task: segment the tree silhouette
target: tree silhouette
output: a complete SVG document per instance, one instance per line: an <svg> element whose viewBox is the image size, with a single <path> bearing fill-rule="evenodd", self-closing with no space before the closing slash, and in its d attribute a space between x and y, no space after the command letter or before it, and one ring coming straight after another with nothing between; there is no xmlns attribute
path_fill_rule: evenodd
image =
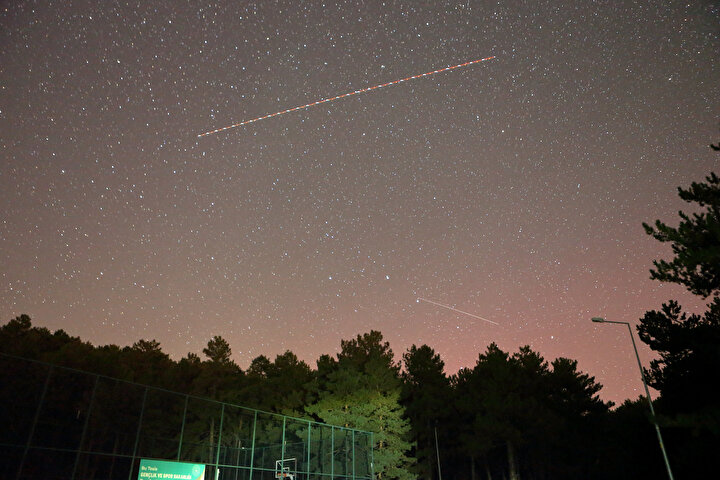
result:
<svg viewBox="0 0 720 480"><path fill-rule="evenodd" d="M449 379L444 372L444 363L439 356L433 349L426 345L419 347L412 345L403 356L404 369L402 373L403 384L401 402L405 407L407 415L411 422L413 438L416 442L415 455L417 462L416 470L419 477L431 480L438 477L437 459L435 438L438 431L443 439L442 443L445 448L448 444L446 437L448 433L448 423L451 412L449 406L451 402L451 392Z"/></svg>
<svg viewBox="0 0 720 480"><path fill-rule="evenodd" d="M310 404L310 385L313 379L311 368L304 362L299 360L295 354L288 350L284 353L276 356L275 361L271 362L267 357L261 355L253 359L247 371L245 386L241 393L240 402L245 405L263 410L300 417L304 415L304 406Z"/></svg>
<svg viewBox="0 0 720 480"><path fill-rule="evenodd" d="M695 203L702 211L689 215L679 211L681 222L677 228L669 226L659 220L655 221L654 227L643 223L646 232L662 243L670 242L674 256L671 261L661 260L654 260L655 269L651 271L651 278L666 282L677 283L683 285L694 294L704 297L720 295L720 179L714 172L705 178L707 183L693 183L689 189L678 188L680 198L689 203Z"/></svg>
<svg viewBox="0 0 720 480"><path fill-rule="evenodd" d="M203 353L213 362L220 364L231 364L231 349L228 342L220 336L214 336L208 343L206 348L203 349Z"/></svg>
<svg viewBox="0 0 720 480"><path fill-rule="evenodd" d="M689 189L678 188L679 196L699 210L691 215L679 211L680 221L678 227L671 227L657 219L653 227L643 223L646 231L660 242L670 242L674 256L670 261L656 260L651 275L653 279L680 284L696 295L712 299L704 314L686 314L677 301L672 300L663 304L660 310L648 311L641 320L638 330L640 339L659 354L659 358L652 360L647 375L649 384L661 392L657 404L661 421L670 432L669 455L680 471L697 478L711 474L709 458L720 444L720 406L708 392L720 368L720 178L712 172L703 183L693 182ZM686 448L672 447L679 444Z"/></svg>

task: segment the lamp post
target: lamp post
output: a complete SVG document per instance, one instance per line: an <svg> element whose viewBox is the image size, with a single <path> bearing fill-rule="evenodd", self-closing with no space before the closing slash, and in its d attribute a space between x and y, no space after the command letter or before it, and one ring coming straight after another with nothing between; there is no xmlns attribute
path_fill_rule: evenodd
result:
<svg viewBox="0 0 720 480"><path fill-rule="evenodd" d="M655 428L667 471L670 480L674 480L669 461L656 417L646 381L643 369L636 346L630 325L628 322L609 321L601 317L593 317L591 320L596 323L602 323L623 324L627 326L629 331L639 368L647 399L650 409L652 418Z"/></svg>

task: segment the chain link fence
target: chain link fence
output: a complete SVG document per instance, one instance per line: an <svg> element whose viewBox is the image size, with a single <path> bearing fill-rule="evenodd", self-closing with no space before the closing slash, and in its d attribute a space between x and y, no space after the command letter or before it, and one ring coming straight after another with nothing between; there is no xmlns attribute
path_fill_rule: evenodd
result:
<svg viewBox="0 0 720 480"><path fill-rule="evenodd" d="M85 480L104 479L137 480L140 459L154 459L204 464L206 480L316 480L373 479L372 433L270 413L26 359L0 354L0 479Z"/></svg>

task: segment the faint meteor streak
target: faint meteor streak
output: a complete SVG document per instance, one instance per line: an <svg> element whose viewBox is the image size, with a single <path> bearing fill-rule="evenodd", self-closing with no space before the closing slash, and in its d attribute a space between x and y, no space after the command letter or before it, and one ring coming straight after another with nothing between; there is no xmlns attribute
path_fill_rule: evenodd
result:
<svg viewBox="0 0 720 480"><path fill-rule="evenodd" d="M495 322L473 314L457 309L448 305L443 304L426 299L418 297L416 301L418 302L422 301L454 311L463 314L491 323L495 325L500 325Z"/></svg>
<svg viewBox="0 0 720 480"><path fill-rule="evenodd" d="M218 133L223 131L242 126L277 116L282 115L332 101L378 89L397 84L422 77L430 76L439 73L479 63L496 58L495 56L491 56L482 59L471 61L456 65L439 69L421 74L416 75L366 88L327 98L303 105L244 121L203 133L199 134L198 137L202 137Z"/></svg>

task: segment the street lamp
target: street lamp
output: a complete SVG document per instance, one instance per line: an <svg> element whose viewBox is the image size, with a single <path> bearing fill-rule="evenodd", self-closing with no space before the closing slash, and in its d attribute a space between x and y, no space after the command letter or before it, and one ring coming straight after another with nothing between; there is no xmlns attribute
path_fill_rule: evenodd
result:
<svg viewBox="0 0 720 480"><path fill-rule="evenodd" d="M644 372L636 346L630 325L628 322L609 321L601 317L593 317L591 320L596 323L602 323L623 324L627 326L629 331L639 368L647 399L650 409L652 418L655 428L667 471L670 480L674 480L660 430L655 414L648 387L645 379Z"/></svg>

